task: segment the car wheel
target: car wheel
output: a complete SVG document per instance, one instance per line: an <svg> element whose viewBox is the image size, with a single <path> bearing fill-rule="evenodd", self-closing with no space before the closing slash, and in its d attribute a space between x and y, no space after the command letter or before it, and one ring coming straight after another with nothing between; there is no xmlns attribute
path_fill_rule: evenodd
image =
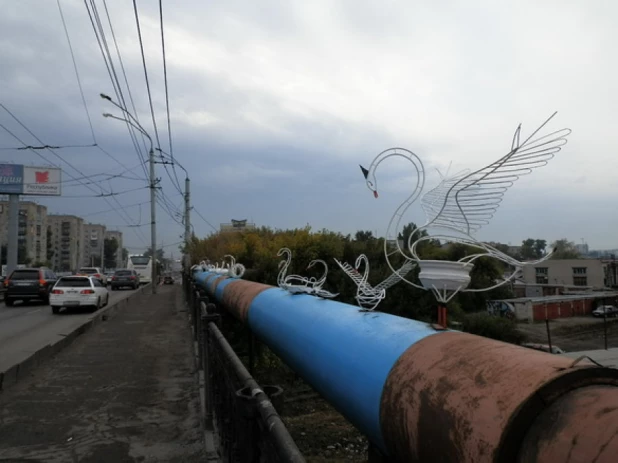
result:
<svg viewBox="0 0 618 463"><path fill-rule="evenodd" d="M11 299L5 297L5 305L9 307L10 307L14 305L14 301L15 300Z"/></svg>
<svg viewBox="0 0 618 463"><path fill-rule="evenodd" d="M51 306L52 312L54 314L59 314L60 308L62 307L56 306Z"/></svg>
<svg viewBox="0 0 618 463"><path fill-rule="evenodd" d="M97 300L96 306L94 308L95 313L97 311L101 308L101 299L100 296Z"/></svg>
<svg viewBox="0 0 618 463"><path fill-rule="evenodd" d="M107 294L105 305L106 307L109 303L109 294Z"/></svg>

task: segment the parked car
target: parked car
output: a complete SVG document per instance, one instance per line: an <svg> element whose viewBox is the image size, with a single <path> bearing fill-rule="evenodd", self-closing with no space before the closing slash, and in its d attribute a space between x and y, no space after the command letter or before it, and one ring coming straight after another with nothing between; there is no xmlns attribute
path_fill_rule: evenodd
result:
<svg viewBox="0 0 618 463"><path fill-rule="evenodd" d="M77 275L84 276L91 276L97 278L102 281L103 285L107 286L107 277L100 268L96 267L83 267L78 270Z"/></svg>
<svg viewBox="0 0 618 463"><path fill-rule="evenodd" d="M549 353L550 352L549 345L533 343L525 343L521 346L528 348L545 352ZM562 354L566 353L565 351L557 346L553 345L551 349L551 353L556 354Z"/></svg>
<svg viewBox="0 0 618 463"><path fill-rule="evenodd" d="M43 267L39 268L24 268L14 270L4 282L6 291L4 296L6 306L13 306L15 301L20 300L24 302L36 299L42 300L45 304L49 303L49 298L50 292L57 280L56 275L48 268Z"/></svg>
<svg viewBox="0 0 618 463"><path fill-rule="evenodd" d="M114 290L124 287L129 287L133 289L137 289L140 284L140 277L138 273L134 270L122 269L115 272L111 279L111 289Z"/></svg>
<svg viewBox="0 0 618 463"><path fill-rule="evenodd" d="M615 306L609 305L603 305L605 306L600 306L593 311L592 315L596 317L603 317L605 313L606 318L607 317L614 317L618 316L618 310Z"/></svg>
<svg viewBox="0 0 618 463"><path fill-rule="evenodd" d="M50 295L50 303L53 314L58 314L61 308L90 307L95 311L105 306L109 303L109 292L100 279L93 276L66 276L59 279L54 286Z"/></svg>
<svg viewBox="0 0 618 463"><path fill-rule="evenodd" d="M175 280L174 279L171 275L167 275L165 276L164 277L163 284L174 284Z"/></svg>

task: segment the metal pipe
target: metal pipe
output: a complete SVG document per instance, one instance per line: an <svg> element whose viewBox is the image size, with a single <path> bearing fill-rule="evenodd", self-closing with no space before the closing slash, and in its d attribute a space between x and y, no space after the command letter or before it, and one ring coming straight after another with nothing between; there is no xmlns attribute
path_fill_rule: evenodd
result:
<svg viewBox="0 0 618 463"><path fill-rule="evenodd" d="M613 462L616 454L592 448L591 443L598 441L599 430L589 412L580 406L584 401L579 394L586 388L594 388L601 404L618 403L618 370L598 366L587 360L566 358L451 330L436 331L428 324L379 312L360 312L355 306L305 295L292 295L279 288L199 271L194 274L197 284L238 319L247 324L259 339L267 345L361 431L392 461L411 462L439 461L446 462L482 462L565 461L557 447L546 441L548 434L534 431L536 424L550 416L563 398L574 397L567 403L579 405L562 409L554 418L557 429L587 420L588 425L561 431L562 435L575 437L570 444L574 455L582 455L581 461L591 461L599 454L597 462ZM607 419L603 425L604 446L614 450L618 444L618 419ZM534 451L538 457L522 458ZM535 438L543 444L534 446ZM611 409L605 414L613 417Z"/></svg>

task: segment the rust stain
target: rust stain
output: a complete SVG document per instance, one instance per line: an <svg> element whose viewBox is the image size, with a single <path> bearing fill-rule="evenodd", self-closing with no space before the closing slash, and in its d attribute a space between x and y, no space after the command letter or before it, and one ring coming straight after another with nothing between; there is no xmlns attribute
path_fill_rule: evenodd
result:
<svg viewBox="0 0 618 463"><path fill-rule="evenodd" d="M244 280L237 280L228 284L223 291L223 306L238 319L246 324L248 318L248 314L251 304L256 296L265 290L273 288L273 286L263 284Z"/></svg>
<svg viewBox="0 0 618 463"><path fill-rule="evenodd" d="M228 277L226 276L218 276L218 277L211 280L208 284L211 293L213 297L215 296L217 285L222 281L228 279Z"/></svg>
<svg viewBox="0 0 618 463"><path fill-rule="evenodd" d="M380 416L382 435L395 461L408 462L434 461L460 463L473 463L490 461L514 462L521 442L534 419L546 406L546 399L554 400L572 388L595 383L618 385L618 370L599 368L587 361L571 369L572 359L543 353L465 333L446 332L427 337L407 349L397 361L389 374L382 394Z"/></svg>
<svg viewBox="0 0 618 463"><path fill-rule="evenodd" d="M518 462L523 463L530 461L541 463L576 462L615 463L618 455L618 388L611 386L590 386L574 390L562 396L552 404L538 417L530 428L524 440L519 455Z"/></svg>

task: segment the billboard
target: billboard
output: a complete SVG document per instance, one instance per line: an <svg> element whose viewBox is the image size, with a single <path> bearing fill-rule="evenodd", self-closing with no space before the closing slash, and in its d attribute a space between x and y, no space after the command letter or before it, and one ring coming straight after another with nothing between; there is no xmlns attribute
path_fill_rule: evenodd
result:
<svg viewBox="0 0 618 463"><path fill-rule="evenodd" d="M12 164L0 164L0 194L16 194L46 196L61 196L61 169L52 167L36 167Z"/></svg>
<svg viewBox="0 0 618 463"><path fill-rule="evenodd" d="M23 165L5 164L0 164L0 194L21 194L23 190Z"/></svg>
<svg viewBox="0 0 618 463"><path fill-rule="evenodd" d="M45 167L37 167L23 166L23 194L28 195L61 196L61 170L57 168Z"/></svg>

